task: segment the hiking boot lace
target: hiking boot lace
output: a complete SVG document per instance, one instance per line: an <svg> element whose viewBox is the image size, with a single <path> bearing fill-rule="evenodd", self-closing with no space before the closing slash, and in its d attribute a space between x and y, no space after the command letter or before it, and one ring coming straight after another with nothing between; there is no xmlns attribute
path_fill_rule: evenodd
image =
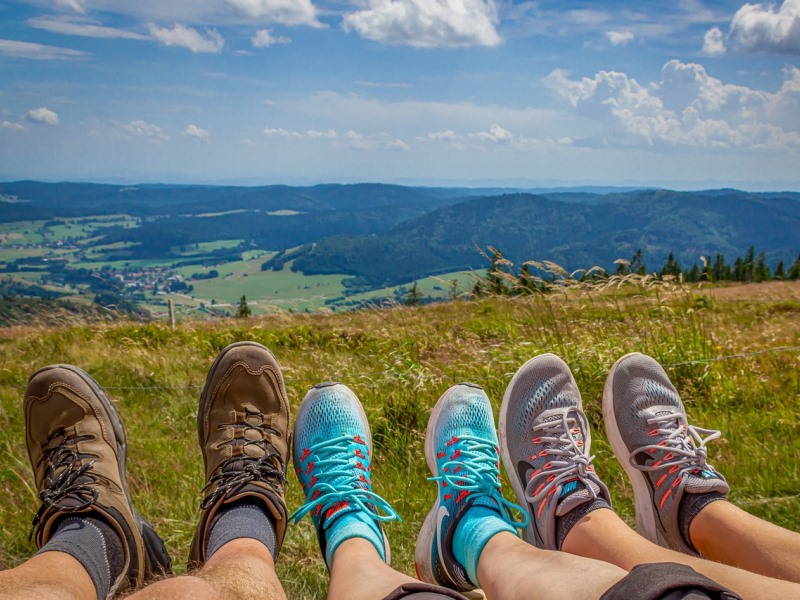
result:
<svg viewBox="0 0 800 600"><path fill-rule="evenodd" d="M46 470L43 488L38 494L41 504L33 520L29 536L31 540L36 529L40 525L45 514L52 508L64 512L76 512L85 510L96 502L99 493L95 486L95 475L91 470L97 457L77 452L77 446L79 442L93 439L88 435L68 435L61 430L50 435L44 449L43 462L50 463ZM68 498L78 501L68 504L63 501ZM87 458L92 458L87 462L80 463Z"/></svg>
<svg viewBox="0 0 800 600"><path fill-rule="evenodd" d="M388 502L370 490L367 472L359 458L364 455L360 448L366 445L359 436L344 435L312 445L308 448L309 454L315 455L318 459L308 464L308 473L315 476L314 484L306 490L308 501L296 510L290 517L293 523L297 523L307 514L314 511L315 515L325 514L325 518L332 516L339 510L352 504L363 510L373 519L380 522L385 522L393 520L401 521L400 517Z"/></svg>
<svg viewBox="0 0 800 600"><path fill-rule="evenodd" d="M458 491L457 502L471 494L484 496L494 500L504 520L513 527L524 528L529 524L529 516L522 507L505 499L501 492L499 461L499 453L495 442L474 436L462 435L451 439L448 446L458 442L463 442L463 448L453 453L447 462L441 465L441 475L429 478L429 480L442 482ZM521 520L517 521L512 517L512 511L520 512Z"/></svg>
<svg viewBox="0 0 800 600"><path fill-rule="evenodd" d="M534 434L539 433L534 442L545 446L538 456L532 456L531 460L546 456L562 457L556 459L552 459L534 473L526 485L525 496L529 502L535 503L545 498L561 485L575 479L579 480L595 499L599 498L593 486L589 484L589 475L595 470L591 464L595 456L588 456L585 442L575 437L583 431L588 431L588 422L582 411L571 410L563 413L556 419L537 424L531 429Z"/></svg>
<svg viewBox="0 0 800 600"><path fill-rule="evenodd" d="M268 435L280 436L280 432L264 424L262 413L246 409L243 414L236 413L237 422L218 425L219 430L229 427L235 430L242 430L241 438L234 437L226 443L231 445L244 439L244 443L238 443L235 447L243 450L222 464L208 481L202 491L206 495L201 503L201 509L205 510L227 494L231 489L255 481L265 483L278 494L282 494L282 486L286 485L285 464L282 458L272 445L266 441ZM259 458L244 456L243 449L250 445L257 445L263 449L265 454ZM247 433L250 429L261 433L261 439L247 439ZM254 424L247 420L254 417L260 422Z"/></svg>

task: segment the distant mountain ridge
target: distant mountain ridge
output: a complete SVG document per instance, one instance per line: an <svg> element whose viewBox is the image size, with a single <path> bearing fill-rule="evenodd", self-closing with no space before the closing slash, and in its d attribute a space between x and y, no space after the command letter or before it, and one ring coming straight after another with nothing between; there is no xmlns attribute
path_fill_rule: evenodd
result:
<svg viewBox="0 0 800 600"><path fill-rule="evenodd" d="M357 278L362 288L402 284L427 275L487 266L473 245L494 246L517 264L530 259L554 261L571 270L597 265L611 269L616 258L629 258L640 247L650 271L660 268L671 251L684 266L721 251L730 259L753 247L765 251L768 263L795 258L800 248L800 194L793 192L752 193L729 189L686 192L651 189L608 188L602 195L581 187L530 192L516 189L433 188L378 184L327 184L303 187L279 185L255 187L150 184L133 186L80 183L46 183L24 181L0 183L0 223L124 214L136 217L135 224L106 226L90 244L100 247L103 260L172 259L180 256L180 247L221 240L241 240L241 244L211 253L209 260L240 256L245 249L277 251L303 246L302 251L293 253L293 268L307 274L346 274Z"/></svg>
<svg viewBox="0 0 800 600"><path fill-rule="evenodd" d="M613 202L586 204L565 203L538 195L520 194L474 199L442 208L402 223L384 235L358 236L337 236L321 240L295 261L294 268L308 274L347 273L376 287L405 283L421 276L467 268L486 268L486 262L475 250L473 242L483 247L491 245L500 249L507 258L518 264L527 260L551 260L570 270L598 265L609 269L616 258L628 258L640 247L651 270L660 268L671 251L683 264L699 262L701 254L710 257L719 252L732 257L754 246L766 252L768 261L793 258L800 248L800 204L796 194L750 194L736 191L705 194L673 192L661 190L624 194Z"/></svg>

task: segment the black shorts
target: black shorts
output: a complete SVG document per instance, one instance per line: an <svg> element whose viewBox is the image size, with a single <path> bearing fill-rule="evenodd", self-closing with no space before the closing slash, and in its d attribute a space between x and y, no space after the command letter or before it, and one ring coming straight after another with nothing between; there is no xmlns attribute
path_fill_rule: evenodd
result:
<svg viewBox="0 0 800 600"><path fill-rule="evenodd" d="M599 600L741 600L740 596L695 571L687 566L674 563L655 563L639 565L604 593ZM397 588L383 600L466 600L464 596L449 589L420 582L405 584Z"/></svg>

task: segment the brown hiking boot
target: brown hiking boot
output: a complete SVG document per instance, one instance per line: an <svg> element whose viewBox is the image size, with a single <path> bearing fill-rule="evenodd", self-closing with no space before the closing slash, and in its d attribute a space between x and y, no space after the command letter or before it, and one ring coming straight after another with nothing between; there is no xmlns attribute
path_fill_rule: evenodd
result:
<svg viewBox="0 0 800 600"><path fill-rule="evenodd" d="M121 539L125 557L123 573L111 586L112 591L139 587L153 575L171 572L171 561L164 544L150 524L138 514L132 503L126 484L125 469L127 445L124 427L116 408L97 383L87 374L72 365L53 365L35 372L29 380L24 400L24 411L27 449L34 473L36 485L42 503L33 521L32 529L38 549L48 542L61 518L68 515L87 514L103 519L114 529Z"/></svg>
<svg viewBox="0 0 800 600"><path fill-rule="evenodd" d="M246 497L260 502L274 519L276 538L276 558L286 531L287 510L285 502L286 468L289 451L289 407L282 374L275 358L265 347L254 342L239 342L226 347L216 359L210 370L201 396L198 414L198 434L205 465L206 481L200 519L192 544L189 561L190 568L199 568L205 562L210 524L221 507Z"/></svg>

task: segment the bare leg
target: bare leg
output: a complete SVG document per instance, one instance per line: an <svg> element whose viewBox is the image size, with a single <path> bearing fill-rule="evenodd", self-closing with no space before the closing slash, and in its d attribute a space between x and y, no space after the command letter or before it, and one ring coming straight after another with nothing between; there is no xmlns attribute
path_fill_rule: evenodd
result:
<svg viewBox="0 0 800 600"><path fill-rule="evenodd" d="M93 582L80 562L68 554L60 552L47 552L37 555L15 568L0 573L0 600L95 600L97 596Z"/></svg>
<svg viewBox="0 0 800 600"><path fill-rule="evenodd" d="M200 570L190 575L156 582L131 597L137 600L188 598L199 600L239 600L250 597L268 600L286 600L286 596L276 575L272 556L264 545L255 540L247 538L238 538L222 546L207 562Z"/></svg>
<svg viewBox="0 0 800 600"><path fill-rule="evenodd" d="M537 549L507 531L491 537L481 554L478 565L478 579L488 599L516 600L544 598L555 600L564 599L596 599L626 575L625 571L606 562L579 557L565 553Z"/></svg>
<svg viewBox="0 0 800 600"><path fill-rule="evenodd" d="M418 581L393 569L382 560L372 543L362 538L351 538L343 543L337 548L333 558L328 600L378 600L386 596L401 585Z"/></svg>
<svg viewBox="0 0 800 600"><path fill-rule="evenodd" d="M751 515L728 502L718 501L707 505L692 521L689 530L690 537L695 547L703 556L716 561L779 579L800 583L800 534L784 529Z"/></svg>
<svg viewBox="0 0 800 600"><path fill-rule="evenodd" d="M569 532L562 547L565 552L609 562L629 571L637 564L661 562L681 563L729 588L748 599L769 598L800 598L800 585L767 577L725 565L676 552L653 544L628 527L612 510L600 509L592 512L579 521Z"/></svg>

